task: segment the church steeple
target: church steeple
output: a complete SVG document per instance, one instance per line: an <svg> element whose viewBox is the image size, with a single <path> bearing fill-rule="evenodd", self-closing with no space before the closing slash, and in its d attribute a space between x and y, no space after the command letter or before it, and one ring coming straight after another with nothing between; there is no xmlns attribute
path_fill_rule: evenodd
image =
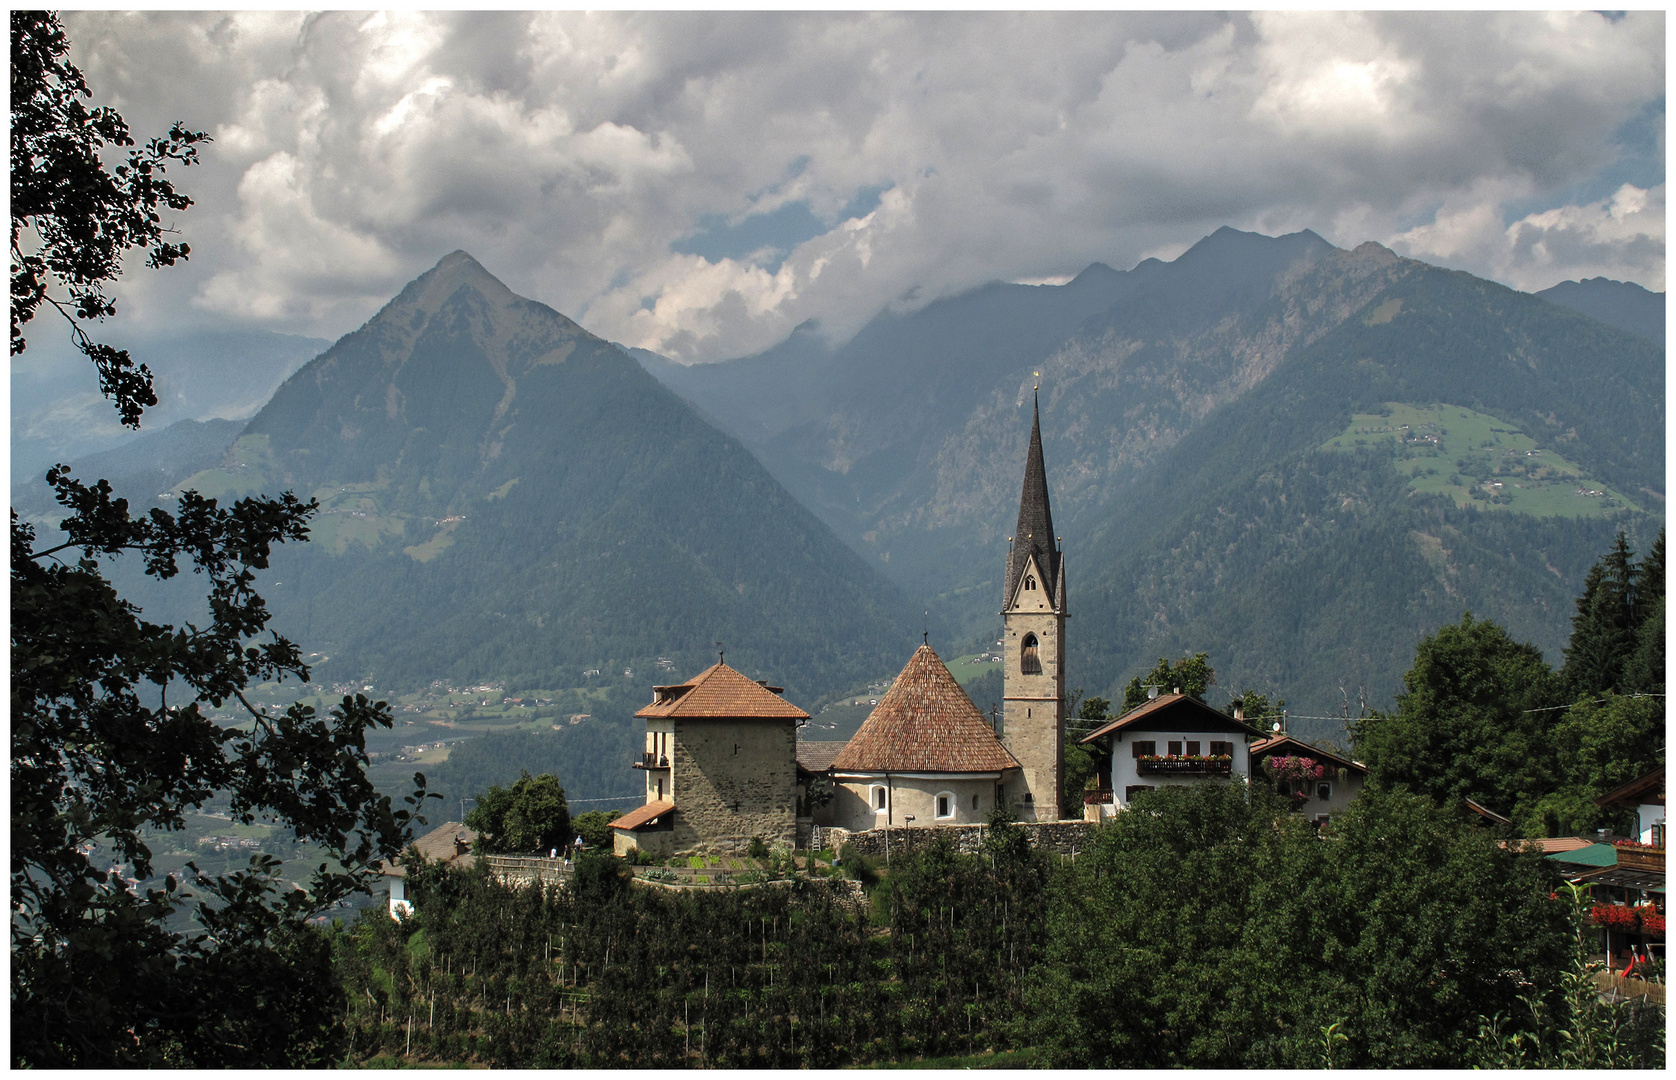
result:
<svg viewBox="0 0 1676 1080"><path fill-rule="evenodd" d="M1003 599L1003 606L1011 604L1019 578L1033 555L1043 578L1042 584L1050 604L1057 608L1062 605L1060 554L1054 534L1041 441L1038 397L1033 406L1033 420L1016 530L1008 563Z"/></svg>

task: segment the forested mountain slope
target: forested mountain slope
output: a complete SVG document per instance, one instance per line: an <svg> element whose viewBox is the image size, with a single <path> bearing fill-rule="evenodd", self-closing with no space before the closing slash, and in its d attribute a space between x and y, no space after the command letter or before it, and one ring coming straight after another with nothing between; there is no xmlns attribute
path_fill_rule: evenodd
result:
<svg viewBox="0 0 1676 1080"><path fill-rule="evenodd" d="M1637 284L1599 277L1575 281L1566 281L1533 294L1639 336L1661 346L1665 343L1665 294L1652 292Z"/></svg>
<svg viewBox="0 0 1676 1080"><path fill-rule="evenodd" d="M346 336L291 378L250 422L222 466L181 483L210 495L290 488L322 502L311 545L283 554L262 586L281 631L327 657L316 677L369 679L382 689L422 685L433 679L495 679L520 688L584 685L584 671L649 685L660 655L678 672L698 671L724 641L731 663L783 683L800 700L843 690L893 663L914 635L898 593L785 492L737 442L714 429L617 349L549 308L514 295L462 251L413 282L364 327Z"/></svg>
<svg viewBox="0 0 1676 1080"><path fill-rule="evenodd" d="M1651 543L1663 511L1664 372L1662 350L1611 327L1468 275L1410 263L1411 270L1367 302L1362 311L1287 360L1247 394L1219 409L1110 503L1090 532L1072 656L1095 686L1107 685L1150 658L1186 648L1207 649L1232 680L1279 691L1313 711L1332 708L1342 682L1353 702L1363 685L1377 704L1389 703L1420 635L1468 610L1499 621L1555 658L1565 641L1572 604L1588 566L1620 527L1642 548ZM1397 440L1342 438L1356 415L1389 411L1389 403L1448 403L1458 425L1493 416L1479 461L1403 456L1430 436L1416 430ZM1630 506L1572 491L1573 509L1538 516L1504 509L1495 488L1525 482L1533 459L1509 457L1516 432L1629 495ZM1488 468L1466 501L1428 492L1427 467L1443 473Z"/></svg>

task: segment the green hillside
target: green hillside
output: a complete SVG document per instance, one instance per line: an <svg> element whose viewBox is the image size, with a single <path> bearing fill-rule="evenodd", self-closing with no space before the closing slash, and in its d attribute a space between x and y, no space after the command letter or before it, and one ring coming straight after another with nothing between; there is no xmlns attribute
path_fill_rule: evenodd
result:
<svg viewBox="0 0 1676 1080"><path fill-rule="evenodd" d="M1398 471L1408 475L1412 492L1445 495L1462 507L1498 508L1539 517L1566 516L1611 517L1626 509L1640 512L1643 507L1587 473L1551 448L1545 449L1523 432L1491 416L1454 405L1416 406L1387 402L1379 412L1354 414L1349 426L1322 446L1327 451L1369 446L1391 449Z"/></svg>

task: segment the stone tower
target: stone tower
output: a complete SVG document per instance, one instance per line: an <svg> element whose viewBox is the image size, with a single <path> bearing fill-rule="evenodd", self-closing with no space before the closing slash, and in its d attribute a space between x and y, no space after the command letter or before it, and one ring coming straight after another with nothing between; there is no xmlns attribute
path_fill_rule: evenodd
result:
<svg viewBox="0 0 1676 1080"><path fill-rule="evenodd" d="M1064 561L1053 530L1041 443L1038 402L1035 406L1016 531L1011 540L1004 585L1004 684L1003 745L1021 764L1021 791L1007 793L1021 820L1055 821L1061 816L1060 785L1063 769L1063 745L1066 590Z"/></svg>

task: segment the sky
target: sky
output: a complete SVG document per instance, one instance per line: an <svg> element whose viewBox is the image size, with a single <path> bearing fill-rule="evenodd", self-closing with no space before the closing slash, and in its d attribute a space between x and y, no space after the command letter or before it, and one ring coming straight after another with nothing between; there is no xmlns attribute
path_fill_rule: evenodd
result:
<svg viewBox="0 0 1676 1080"><path fill-rule="evenodd" d="M1597 275L1664 290L1664 13L1368 13L766 14L574 12L329 14L66 11L73 55L100 102L115 105L143 138L178 120L214 136L199 165L174 177L197 204L171 221L193 248L190 262L165 271L129 270L116 291L122 318L141 328L259 329L334 339L361 325L407 281L462 248L518 293L551 305L603 337L693 363L752 354L810 320L841 341L885 307L907 308L993 280L1061 282L1096 260L1126 270L1145 257L1172 258L1222 225L1274 235L1310 228L1341 248L1372 239L1404 254L1530 290Z"/></svg>

